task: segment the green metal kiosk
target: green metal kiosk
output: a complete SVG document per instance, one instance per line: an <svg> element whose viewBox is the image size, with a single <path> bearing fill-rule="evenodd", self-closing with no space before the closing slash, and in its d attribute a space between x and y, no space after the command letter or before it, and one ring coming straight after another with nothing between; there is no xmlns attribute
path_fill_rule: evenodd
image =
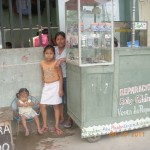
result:
<svg viewBox="0 0 150 150"><path fill-rule="evenodd" d="M149 70L150 62L150 48L137 46L137 48L121 47L114 48L114 34L113 9L113 4L112 0L69 0L66 4L66 24L67 46L67 93L68 113L81 130L81 137L86 138L91 142L93 142L100 138L101 135L127 131L146 127L150 126L150 68Z"/></svg>

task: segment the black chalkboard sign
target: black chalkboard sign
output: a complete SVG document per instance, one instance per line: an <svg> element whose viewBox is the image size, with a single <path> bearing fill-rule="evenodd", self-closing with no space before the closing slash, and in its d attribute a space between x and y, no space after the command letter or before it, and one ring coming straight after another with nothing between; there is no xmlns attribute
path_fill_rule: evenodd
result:
<svg viewBox="0 0 150 150"><path fill-rule="evenodd" d="M4 122L0 123L0 150L13 150L12 141L11 136L12 138L11 134L11 130L9 122L8 124L6 123L2 123Z"/></svg>

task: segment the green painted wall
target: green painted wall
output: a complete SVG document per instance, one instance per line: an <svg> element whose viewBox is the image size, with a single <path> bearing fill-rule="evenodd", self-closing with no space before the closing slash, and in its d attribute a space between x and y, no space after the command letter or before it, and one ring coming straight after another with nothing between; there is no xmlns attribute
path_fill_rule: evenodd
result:
<svg viewBox="0 0 150 150"><path fill-rule="evenodd" d="M67 95L68 101L68 112L69 114L81 129L81 132L84 137L94 137L97 135L107 134L111 132L119 132L131 130L150 126L150 85L149 76L150 72L149 68L150 64L150 48L116 48L114 56L115 58L115 63L112 65L80 67L69 63L67 63L67 87L68 91Z"/></svg>
<svg viewBox="0 0 150 150"><path fill-rule="evenodd" d="M119 0L119 7L120 21L125 21L123 22L128 21L132 21L133 14L132 16L133 1L131 0ZM126 33L128 32L123 32L121 33L120 34L120 43L121 47L125 47L127 46L126 39L128 39L128 41L131 41L132 37L132 33L130 32ZM139 21L139 12L138 1L136 1L136 8L135 17L135 21ZM138 34L135 35L138 36Z"/></svg>
<svg viewBox="0 0 150 150"><path fill-rule="evenodd" d="M120 21L131 21L132 19L132 8L133 4L132 6L132 0L119 0L119 9L120 17ZM134 20L139 21L139 12L138 1L136 1L136 18L135 16L136 19Z"/></svg>

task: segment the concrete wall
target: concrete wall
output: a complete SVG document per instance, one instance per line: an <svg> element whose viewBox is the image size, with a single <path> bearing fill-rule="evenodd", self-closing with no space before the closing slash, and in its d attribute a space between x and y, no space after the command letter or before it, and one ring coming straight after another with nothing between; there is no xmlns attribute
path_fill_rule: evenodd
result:
<svg viewBox="0 0 150 150"><path fill-rule="evenodd" d="M60 31L64 31L65 33L65 2L69 0L58 0L58 5L59 15L58 13L59 19L59 23Z"/></svg>
<svg viewBox="0 0 150 150"><path fill-rule="evenodd" d="M42 89L41 70L39 62L43 59L43 48L21 48L19 49L10 49L0 50L0 107L9 106L20 88L26 88L30 91L31 95L32 95L40 99Z"/></svg>
<svg viewBox="0 0 150 150"><path fill-rule="evenodd" d="M144 21L148 21L148 29L150 28L150 16L149 18L150 10L150 1L148 0L140 0L139 3L139 20ZM148 30L148 40L147 38L148 46L150 46L150 30Z"/></svg>

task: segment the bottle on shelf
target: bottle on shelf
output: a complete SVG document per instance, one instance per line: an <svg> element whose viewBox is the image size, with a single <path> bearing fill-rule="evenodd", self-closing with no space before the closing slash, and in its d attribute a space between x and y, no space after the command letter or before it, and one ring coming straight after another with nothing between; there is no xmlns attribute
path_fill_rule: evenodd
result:
<svg viewBox="0 0 150 150"><path fill-rule="evenodd" d="M99 37L100 37L98 33L94 33L93 36L94 41L93 39L94 42L94 48L99 48Z"/></svg>
<svg viewBox="0 0 150 150"><path fill-rule="evenodd" d="M83 34L81 40L81 47L87 47L87 35L85 34Z"/></svg>

